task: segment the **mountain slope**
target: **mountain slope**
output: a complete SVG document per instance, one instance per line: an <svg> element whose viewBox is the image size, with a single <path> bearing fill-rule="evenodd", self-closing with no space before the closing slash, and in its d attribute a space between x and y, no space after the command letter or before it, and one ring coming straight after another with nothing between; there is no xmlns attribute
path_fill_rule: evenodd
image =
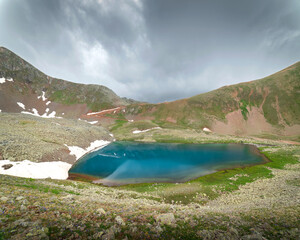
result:
<svg viewBox="0 0 300 240"><path fill-rule="evenodd" d="M300 135L300 62L299 62L281 71L262 79L223 87L216 90L189 98L176 101L157 104L134 104L126 107L126 118L136 120L150 120L158 125L162 127L167 127L176 126L197 129L209 128L215 132L223 134L248 135L274 134L277 135Z"/></svg>
<svg viewBox="0 0 300 240"><path fill-rule="evenodd" d="M208 128L219 134L252 135L261 136L270 135L285 136L296 136L292 139L298 139L300 134L300 62L269 76L259 80L222 87L216 90L189 98L166 103L154 104L134 103L130 100L118 97L113 91L103 86L78 84L50 77L35 68L24 60L5 48L0 48L0 110L7 112L20 112L47 117L81 117L88 119L103 121L107 120L109 125L117 119L125 121L114 127L116 129L123 125L128 130L135 128L141 130L145 128L158 126L168 128L186 128L199 129ZM111 109L98 115L87 115L87 113L100 111L104 109ZM148 123L140 123L136 121L146 121ZM136 122L125 122L132 119Z"/></svg>
<svg viewBox="0 0 300 240"><path fill-rule="evenodd" d="M32 112L33 108L37 109L39 114L43 114L48 107L50 112L55 110L57 115L62 116L77 117L89 111L94 111L121 106L128 105L131 101L119 97L111 90L105 86L78 84L59 79L53 78L46 75L18 56L6 48L0 47L0 77L2 80L0 86L0 110L8 112L19 112L22 110ZM25 105L25 110L16 103L19 102ZM45 105L45 98L50 101L49 105ZM37 98L43 95L43 97Z"/></svg>

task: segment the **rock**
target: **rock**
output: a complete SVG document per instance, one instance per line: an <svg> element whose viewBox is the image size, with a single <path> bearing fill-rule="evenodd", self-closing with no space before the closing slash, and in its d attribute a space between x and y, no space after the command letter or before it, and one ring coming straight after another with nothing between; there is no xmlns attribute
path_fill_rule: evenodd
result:
<svg viewBox="0 0 300 240"><path fill-rule="evenodd" d="M6 164L1 166L3 167L1 168L5 168L3 169L6 170L14 166L12 165L14 164Z"/></svg>
<svg viewBox="0 0 300 240"><path fill-rule="evenodd" d="M0 201L5 203L6 202L9 200L7 197L2 197L1 196Z"/></svg>
<svg viewBox="0 0 300 240"><path fill-rule="evenodd" d="M114 240L115 238L114 234L110 233L106 233L108 234L103 235L102 239L105 240Z"/></svg>
<svg viewBox="0 0 300 240"><path fill-rule="evenodd" d="M263 237L262 234L261 234L257 232L254 233L250 235L246 235L241 238L241 240L265 240L267 239Z"/></svg>
<svg viewBox="0 0 300 240"><path fill-rule="evenodd" d="M30 224L23 219L18 219L20 220L17 220L14 222L13 223L14 226L19 226L26 227Z"/></svg>
<svg viewBox="0 0 300 240"><path fill-rule="evenodd" d="M297 236L299 239L300 234L300 230L298 228L294 228L288 231L291 238L293 239L297 239Z"/></svg>
<svg viewBox="0 0 300 240"><path fill-rule="evenodd" d="M161 233L163 230L159 225L155 227L155 231L158 233Z"/></svg>
<svg viewBox="0 0 300 240"><path fill-rule="evenodd" d="M109 232L112 232L114 234L118 233L122 230L120 228L113 226L111 228L110 226Z"/></svg>
<svg viewBox="0 0 300 240"><path fill-rule="evenodd" d="M35 235L30 232L26 234L27 237L31 237Z"/></svg>
<svg viewBox="0 0 300 240"><path fill-rule="evenodd" d="M114 240L115 238L115 228L113 227L111 227L107 232L106 234L102 236L102 239L105 240Z"/></svg>
<svg viewBox="0 0 300 240"><path fill-rule="evenodd" d="M115 220L117 223L117 224L121 225L125 225L125 223L123 219L119 216L118 215L115 219Z"/></svg>
<svg viewBox="0 0 300 240"><path fill-rule="evenodd" d="M27 207L23 205L21 205L20 210L22 211L26 211L27 209Z"/></svg>
<svg viewBox="0 0 300 240"><path fill-rule="evenodd" d="M214 237L214 235L211 231L207 230L201 230L203 231L198 231L197 234L200 238L201 239L206 240L215 238Z"/></svg>
<svg viewBox="0 0 300 240"><path fill-rule="evenodd" d="M232 228L229 228L229 231L232 235L237 236L239 235L238 231L234 228L230 227Z"/></svg>
<svg viewBox="0 0 300 240"><path fill-rule="evenodd" d="M16 201L20 201L24 199L24 197L22 196L18 196L16 199Z"/></svg>
<svg viewBox="0 0 300 240"><path fill-rule="evenodd" d="M131 231L132 233L136 233L138 230L138 228L136 226L132 228Z"/></svg>
<svg viewBox="0 0 300 240"><path fill-rule="evenodd" d="M68 196L64 196L63 199L68 200L73 200L71 201L75 200L74 196L72 195L66 195Z"/></svg>
<svg viewBox="0 0 300 240"><path fill-rule="evenodd" d="M106 213L104 209L102 208L98 208L96 211L96 212L99 216L106 215Z"/></svg>
<svg viewBox="0 0 300 240"><path fill-rule="evenodd" d="M45 234L48 234L49 233L49 229L47 227L43 227L42 229Z"/></svg>
<svg viewBox="0 0 300 240"><path fill-rule="evenodd" d="M175 223L176 221L173 213L165 213L167 214L162 214L155 217L157 218L155 218L157 222L162 222L160 223L165 224L169 225Z"/></svg>
<svg viewBox="0 0 300 240"><path fill-rule="evenodd" d="M93 235L93 239L100 239L103 234L103 231L99 231L101 232L96 233Z"/></svg>

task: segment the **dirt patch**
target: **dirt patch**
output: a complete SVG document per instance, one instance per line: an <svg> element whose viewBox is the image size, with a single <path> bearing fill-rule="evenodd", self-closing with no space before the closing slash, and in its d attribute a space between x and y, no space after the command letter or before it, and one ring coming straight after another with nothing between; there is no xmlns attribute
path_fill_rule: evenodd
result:
<svg viewBox="0 0 300 240"><path fill-rule="evenodd" d="M233 97L236 101L237 100L239 99L237 97L239 92L237 90L236 88L235 90L231 92L232 99Z"/></svg>
<svg viewBox="0 0 300 240"><path fill-rule="evenodd" d="M262 112L261 108L251 107L251 109L248 109L249 112L247 120L244 120L240 110L235 111L230 113L226 115L226 122L223 122L215 120L211 126L212 131L220 134L241 135L257 135L266 133L271 134L278 135L291 136L295 136L300 135L300 125L288 126L286 124L282 125L285 127L279 128L274 127L269 123L267 122Z"/></svg>
<svg viewBox="0 0 300 240"><path fill-rule="evenodd" d="M279 118L279 123L280 125L284 125L285 126L286 124L280 112L280 110L278 96L275 96L276 101L275 103L275 107L277 112L278 120Z"/></svg>
<svg viewBox="0 0 300 240"><path fill-rule="evenodd" d="M263 114L260 109L256 107L252 107L250 111L250 109L247 110L249 111L248 120L244 120L243 116L240 109L236 111L230 113L226 115L227 123L215 120L215 121L212 125L212 131L221 134L245 135L260 134L266 132L273 132L274 130L271 124L267 123L266 119L265 119Z"/></svg>
<svg viewBox="0 0 300 240"><path fill-rule="evenodd" d="M167 117L166 120L167 121L173 123L177 123L176 119L175 119L171 117Z"/></svg>
<svg viewBox="0 0 300 240"><path fill-rule="evenodd" d="M289 136L293 136L300 135L300 125L298 124L296 125L291 126L287 126L286 125L285 130L283 133L284 135Z"/></svg>
<svg viewBox="0 0 300 240"><path fill-rule="evenodd" d="M267 97L269 94L269 88L265 87L263 89L264 93L263 94L263 99L262 103L260 107L260 110L263 111L263 106L265 102Z"/></svg>
<svg viewBox="0 0 300 240"><path fill-rule="evenodd" d="M254 92L254 90L252 88L249 94L248 98L249 104L251 102L250 99L252 95Z"/></svg>

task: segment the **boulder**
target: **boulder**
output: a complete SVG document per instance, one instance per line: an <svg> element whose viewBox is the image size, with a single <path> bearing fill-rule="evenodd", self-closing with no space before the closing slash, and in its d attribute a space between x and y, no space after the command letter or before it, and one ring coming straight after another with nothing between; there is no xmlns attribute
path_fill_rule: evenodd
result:
<svg viewBox="0 0 300 240"><path fill-rule="evenodd" d="M173 213L168 213L164 214L161 214L155 217L156 221L161 223L163 224L170 225L175 223L176 221Z"/></svg>
<svg viewBox="0 0 300 240"><path fill-rule="evenodd" d="M117 223L117 224L121 225L125 225L125 223L123 219L119 216L118 215L115 219L115 220Z"/></svg>
<svg viewBox="0 0 300 240"><path fill-rule="evenodd" d="M13 164L4 164L6 165L2 165L2 168L5 170L7 170L11 168L12 166L13 168Z"/></svg>
<svg viewBox="0 0 300 240"><path fill-rule="evenodd" d="M104 209L102 208L98 208L96 211L96 213L100 216L106 215L106 213Z"/></svg>

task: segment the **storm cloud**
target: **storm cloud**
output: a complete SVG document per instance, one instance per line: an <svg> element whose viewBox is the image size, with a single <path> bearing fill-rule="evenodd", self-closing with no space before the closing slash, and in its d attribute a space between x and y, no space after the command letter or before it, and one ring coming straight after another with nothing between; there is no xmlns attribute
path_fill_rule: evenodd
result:
<svg viewBox="0 0 300 240"><path fill-rule="evenodd" d="M33 0L0 0L0 45L10 49L47 74L56 77L80 83L89 83L105 85L121 96L149 102L162 102L191 96L223 86L264 77L300 60L300 4L299 0L174 0Z"/></svg>

